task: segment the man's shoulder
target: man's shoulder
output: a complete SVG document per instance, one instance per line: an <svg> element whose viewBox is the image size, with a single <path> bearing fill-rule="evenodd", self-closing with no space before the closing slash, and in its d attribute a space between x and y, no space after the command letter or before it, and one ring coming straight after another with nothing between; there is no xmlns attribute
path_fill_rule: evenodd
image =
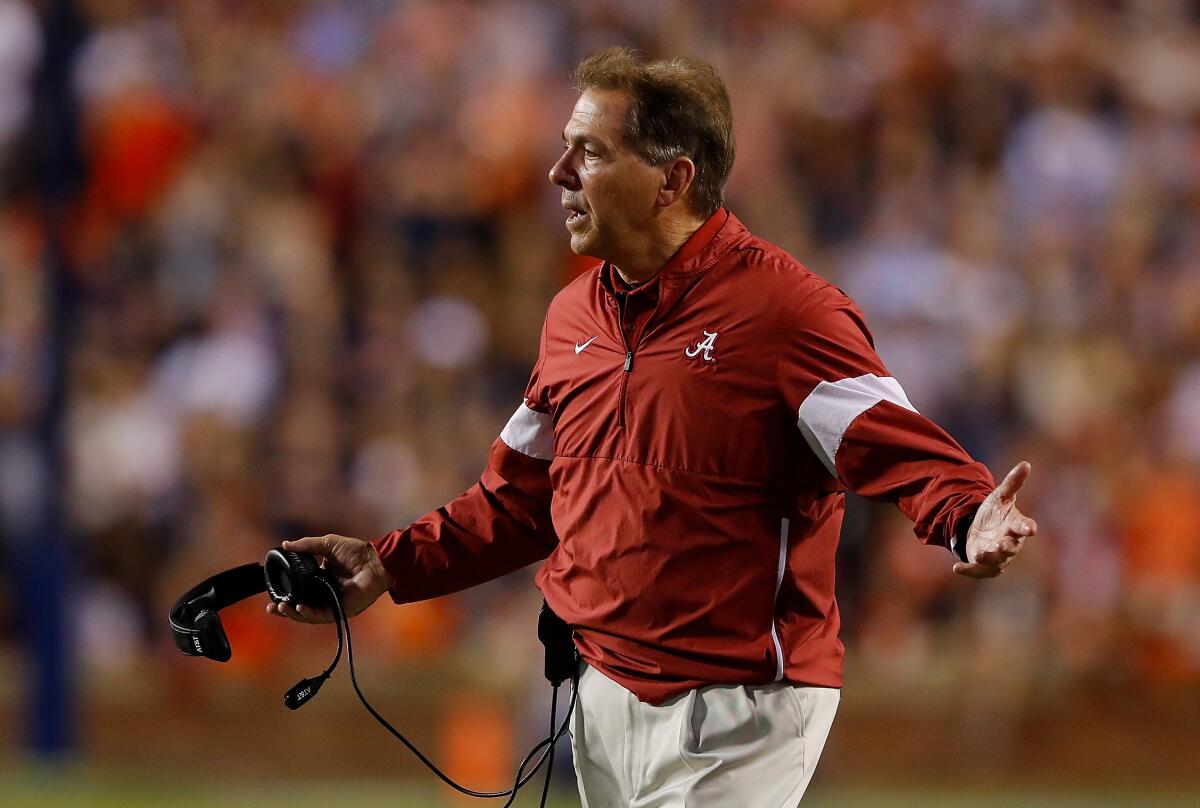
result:
<svg viewBox="0 0 1200 808"><path fill-rule="evenodd" d="M598 303L597 298L601 288L598 278L605 265L598 261L569 281L554 294L547 308L547 322L560 320L565 316L572 317L591 310Z"/></svg>
<svg viewBox="0 0 1200 808"><path fill-rule="evenodd" d="M551 301L551 307L576 302L590 298L595 294L599 284L599 276L604 266L603 262L597 261L596 263L577 275L563 286L553 297Z"/></svg>
<svg viewBox="0 0 1200 808"><path fill-rule="evenodd" d="M738 244L733 251L740 266L751 271L752 282L763 288L764 283L778 303L787 301L807 306L819 303L835 305L849 301L848 297L834 284L810 268L780 246L754 235L750 235Z"/></svg>

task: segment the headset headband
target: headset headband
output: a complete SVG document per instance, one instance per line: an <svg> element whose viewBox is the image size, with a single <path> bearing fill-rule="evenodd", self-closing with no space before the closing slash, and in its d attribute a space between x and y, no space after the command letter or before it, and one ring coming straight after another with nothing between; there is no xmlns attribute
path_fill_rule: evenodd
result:
<svg viewBox="0 0 1200 808"><path fill-rule="evenodd" d="M222 572L203 581L188 591L176 601L170 612L170 623L175 644L180 651L190 656L204 656L223 662L230 658L230 649L216 612L244 599L266 591L263 565L256 563L250 563Z"/></svg>

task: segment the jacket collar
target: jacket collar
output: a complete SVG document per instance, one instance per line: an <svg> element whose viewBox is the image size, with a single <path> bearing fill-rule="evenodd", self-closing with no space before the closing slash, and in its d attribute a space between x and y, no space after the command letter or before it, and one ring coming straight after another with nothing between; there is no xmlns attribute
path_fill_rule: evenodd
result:
<svg viewBox="0 0 1200 808"><path fill-rule="evenodd" d="M660 297L658 309L664 311L672 305L677 297L697 280L734 246L750 234L732 212L725 208L720 208L687 240L657 274L644 283L632 288L623 281L612 264L605 261L598 274L599 283L611 296L620 293L656 293Z"/></svg>

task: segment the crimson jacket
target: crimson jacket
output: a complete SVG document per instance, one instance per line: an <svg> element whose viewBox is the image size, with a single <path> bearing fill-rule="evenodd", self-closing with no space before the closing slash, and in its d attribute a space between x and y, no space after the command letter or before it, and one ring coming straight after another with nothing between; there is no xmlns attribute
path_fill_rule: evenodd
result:
<svg viewBox="0 0 1200 808"><path fill-rule="evenodd" d="M551 608L571 626L582 658L647 702L659 703L699 685L784 682L840 688L843 657L834 587L835 557L847 491L895 503L914 523L919 540L949 547L953 534L995 486L989 471L916 410L879 360L858 307L839 290L807 270L782 250L754 236L727 210L719 210L653 280L629 291L607 264L583 274L552 299L543 327L539 356L522 403L493 445L480 482L446 506L373 542L393 580L392 599L405 603L455 592L546 558L535 579Z"/></svg>

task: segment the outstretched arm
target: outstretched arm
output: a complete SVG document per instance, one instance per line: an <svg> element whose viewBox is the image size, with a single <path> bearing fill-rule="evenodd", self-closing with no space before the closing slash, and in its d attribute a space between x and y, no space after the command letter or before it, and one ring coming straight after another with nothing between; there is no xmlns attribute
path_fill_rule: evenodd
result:
<svg viewBox="0 0 1200 808"><path fill-rule="evenodd" d="M1035 521L1016 509L1015 496L1030 474L1031 464L1022 460L997 487L987 469L968 455L948 434L919 414L877 356L858 308L840 293L825 288L815 304L798 316L792 330L792 361L781 365L785 391L799 404L799 427L811 448L830 473L855 492L866 497L894 502L913 520L919 539L948 547L959 559L952 571L963 576L979 579L998 576L1020 551L1025 539L1038 533ZM959 529L971 519L964 538Z"/></svg>
<svg viewBox="0 0 1200 808"><path fill-rule="evenodd" d="M918 412L896 379L891 376L877 354L859 309L839 291L814 280L800 300L783 309L786 317L781 328L781 342L787 348L779 363L780 388L787 404L798 414L797 426L818 462L847 489L867 498L894 503L913 522L915 534L922 542L944 546L963 559L960 529L969 523L996 484L988 468L971 458L944 430Z"/></svg>

